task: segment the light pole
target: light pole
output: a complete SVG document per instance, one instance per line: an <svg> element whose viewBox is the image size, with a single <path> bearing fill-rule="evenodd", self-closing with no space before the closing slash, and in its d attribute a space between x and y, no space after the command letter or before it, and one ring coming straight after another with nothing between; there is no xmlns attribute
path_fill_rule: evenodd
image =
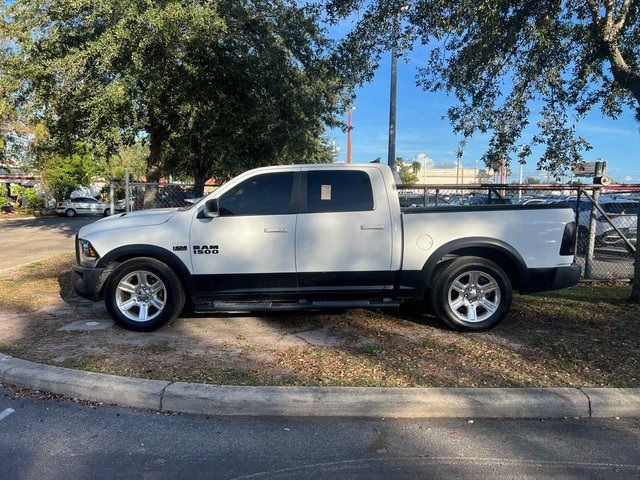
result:
<svg viewBox="0 0 640 480"><path fill-rule="evenodd" d="M407 11L409 7L404 5L400 8L400 12L395 16L394 27L393 43L391 51L391 69L390 92L389 134L388 149L388 164L394 174L396 173L396 121L397 99L397 45L400 27L400 14Z"/></svg>

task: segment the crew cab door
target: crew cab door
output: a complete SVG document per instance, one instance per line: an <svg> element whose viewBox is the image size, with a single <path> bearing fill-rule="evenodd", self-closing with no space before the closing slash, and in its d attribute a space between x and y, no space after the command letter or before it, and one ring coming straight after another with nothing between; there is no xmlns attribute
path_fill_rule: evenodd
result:
<svg viewBox="0 0 640 480"><path fill-rule="evenodd" d="M297 299L297 288L294 250L296 227L298 173L292 171L260 173L243 180L219 197L220 217L206 218L200 214L196 215L192 223L189 247L194 275L194 283L199 295L206 298L234 300L247 299L254 300L262 298L275 299Z"/></svg>
<svg viewBox="0 0 640 480"><path fill-rule="evenodd" d="M383 178L378 169L310 169L302 172L300 207L296 238L296 259L300 297L304 299L314 297L376 297L384 295L393 286L393 275L391 270L392 242L391 217Z"/></svg>

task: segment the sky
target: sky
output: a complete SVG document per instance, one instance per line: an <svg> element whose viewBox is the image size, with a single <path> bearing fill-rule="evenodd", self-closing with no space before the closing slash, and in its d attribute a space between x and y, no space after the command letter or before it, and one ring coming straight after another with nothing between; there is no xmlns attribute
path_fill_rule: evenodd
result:
<svg viewBox="0 0 640 480"><path fill-rule="evenodd" d="M409 60L398 60L397 130L397 155L409 160L419 154L425 154L434 160L436 166L454 165L456 160L455 153L460 138L455 136L445 115L448 108L457 102L443 93L426 92L416 86L417 70L425 65L427 48L419 47L408 55ZM578 124L577 133L588 140L593 149L585 153L585 161L595 161L600 158L607 162L608 174L619 182L640 183L640 125L634 120L632 112L626 112L621 119L613 120L605 117L595 108L591 113ZM388 137L390 68L390 54L387 53L372 81L358 89L353 116L352 145L354 162L370 162L379 156L383 162L387 160ZM491 135L487 134L469 140L462 158L462 166L473 169L487 147ZM346 132L333 128L327 133L340 149L338 161L346 162ZM524 168L524 175L546 179L546 175L535 170L536 154L540 155L540 150L535 150ZM534 128L529 128L524 135L529 137L533 134Z"/></svg>

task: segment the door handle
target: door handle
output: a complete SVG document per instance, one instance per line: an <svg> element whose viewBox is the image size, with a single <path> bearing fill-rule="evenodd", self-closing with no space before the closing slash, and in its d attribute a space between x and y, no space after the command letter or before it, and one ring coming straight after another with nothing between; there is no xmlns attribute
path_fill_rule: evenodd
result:
<svg viewBox="0 0 640 480"><path fill-rule="evenodd" d="M362 230L384 230L385 228L386 227L382 224L364 224L366 225L361 225L360 228Z"/></svg>
<svg viewBox="0 0 640 480"><path fill-rule="evenodd" d="M267 227L269 228L264 228L264 233L287 233L288 231L289 230L285 227Z"/></svg>

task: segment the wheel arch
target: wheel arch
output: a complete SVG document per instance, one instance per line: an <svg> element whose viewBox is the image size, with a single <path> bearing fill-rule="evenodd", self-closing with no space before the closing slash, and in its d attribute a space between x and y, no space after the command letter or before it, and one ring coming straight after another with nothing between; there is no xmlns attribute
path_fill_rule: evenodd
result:
<svg viewBox="0 0 640 480"><path fill-rule="evenodd" d="M98 260L96 267L100 268L104 268L109 275L120 264L128 260L141 257L146 257L155 259L164 263L174 271L182 284L186 294L190 297L193 291L193 280L191 274L183 261L172 252L161 247L151 245L139 244L133 244L116 248L112 250ZM107 282L106 276L103 280L103 287Z"/></svg>
<svg viewBox="0 0 640 480"><path fill-rule="evenodd" d="M494 262L504 270L514 289L525 292L531 289L531 278L525 262L521 255L509 244L501 240L488 237L469 237L469 238L453 240L439 247L426 261L422 269L423 285L417 290L421 299L430 288L439 267L449 259L464 256L472 256L484 258Z"/></svg>

